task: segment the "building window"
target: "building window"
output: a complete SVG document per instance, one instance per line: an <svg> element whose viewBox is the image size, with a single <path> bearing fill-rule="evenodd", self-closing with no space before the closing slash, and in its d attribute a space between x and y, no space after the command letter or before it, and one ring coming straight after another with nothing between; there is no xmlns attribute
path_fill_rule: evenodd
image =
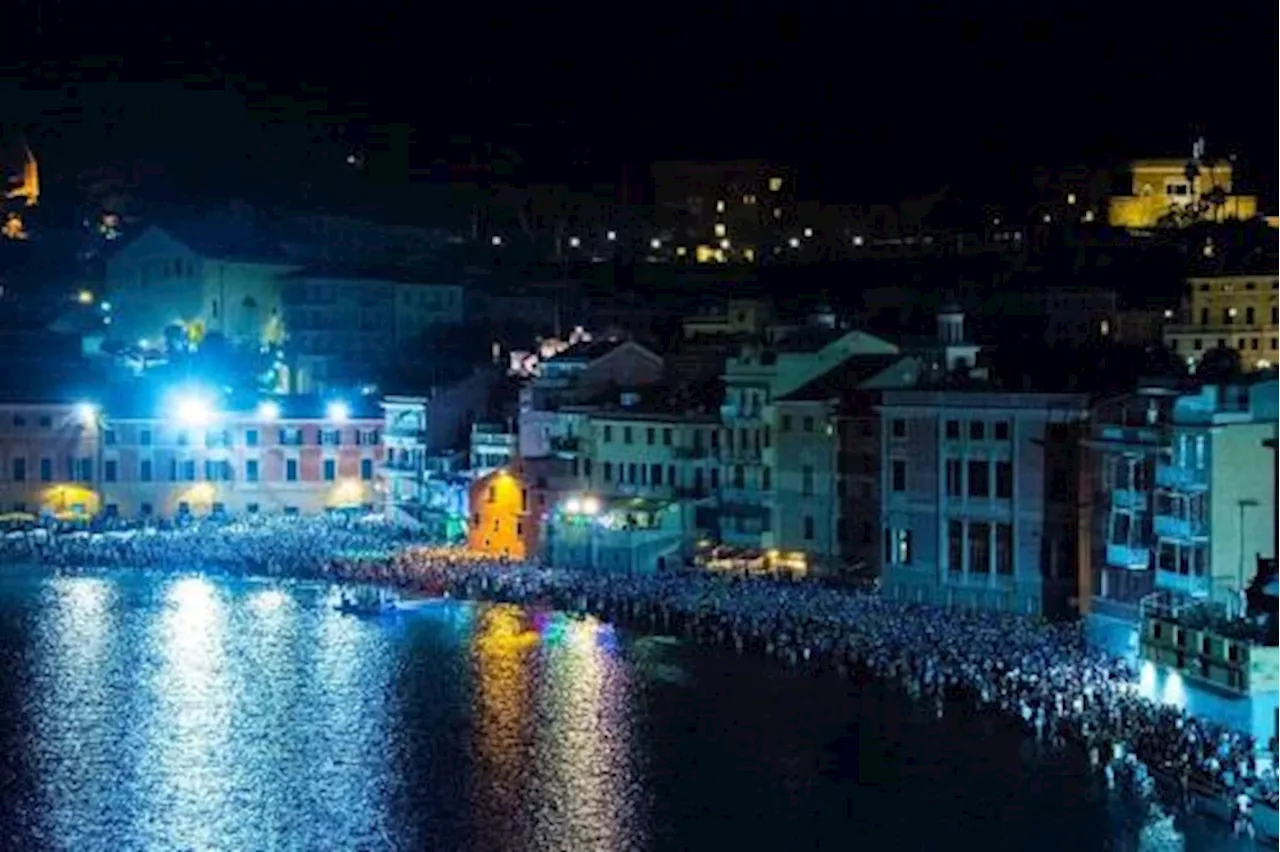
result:
<svg viewBox="0 0 1280 852"><path fill-rule="evenodd" d="M814 430L814 418L811 416L805 416L802 421L802 428L805 433L812 433Z"/></svg>
<svg viewBox="0 0 1280 852"><path fill-rule="evenodd" d="M257 429L247 429L245 432L245 446L250 447L255 447L259 446L259 433Z"/></svg>
<svg viewBox="0 0 1280 852"><path fill-rule="evenodd" d="M963 522L951 519L948 523L948 538L947 549L948 571L958 573L963 570L963 559L964 537Z"/></svg>
<svg viewBox="0 0 1280 852"><path fill-rule="evenodd" d="M907 476L906 461L902 459L894 459L891 463L891 491L899 493L907 491Z"/></svg>
<svg viewBox="0 0 1280 852"><path fill-rule="evenodd" d="M654 463L651 467L649 476L651 485L656 486L661 486L663 478L663 465Z"/></svg>
<svg viewBox="0 0 1280 852"><path fill-rule="evenodd" d="M324 481L331 482L336 479L336 460L332 459L323 459L323 475Z"/></svg>
<svg viewBox="0 0 1280 852"><path fill-rule="evenodd" d="M142 459L139 463L139 480L142 482L151 482L153 478L153 462L149 459Z"/></svg>
<svg viewBox="0 0 1280 852"><path fill-rule="evenodd" d="M815 530L814 518L811 516L805 516L803 520L803 536L805 541L810 541L814 540Z"/></svg>
<svg viewBox="0 0 1280 852"><path fill-rule="evenodd" d="M671 446L673 436L671 428L667 427L662 429L662 442L664 446Z"/></svg>
<svg viewBox="0 0 1280 852"><path fill-rule="evenodd" d="M783 178L774 176L776 177L770 177L768 181L769 190L773 192L777 192L781 191L783 184Z"/></svg>
<svg viewBox="0 0 1280 852"><path fill-rule="evenodd" d="M12 461L12 480L15 482L26 482L26 458L14 458Z"/></svg>
<svg viewBox="0 0 1280 852"><path fill-rule="evenodd" d="M895 439L902 439L906 437L906 420L896 418L891 421L891 437Z"/></svg>
<svg viewBox="0 0 1280 852"><path fill-rule="evenodd" d="M612 440L612 426L607 424L603 426L603 437L602 439L604 443L610 443Z"/></svg>
<svg viewBox="0 0 1280 852"><path fill-rule="evenodd" d="M801 490L802 496L812 496L814 485L814 472L812 466L804 465L801 470Z"/></svg>
<svg viewBox="0 0 1280 852"><path fill-rule="evenodd" d="M26 417L20 414L15 414L12 418L12 423L14 427L25 427L26 423Z"/></svg>
<svg viewBox="0 0 1280 852"><path fill-rule="evenodd" d="M40 480L45 483L52 481L53 466L52 459L48 458L42 458L40 461Z"/></svg>
<svg viewBox="0 0 1280 852"><path fill-rule="evenodd" d="M985 498L989 496L990 490L988 462L984 460L970 460L967 467L968 489L968 496L978 498Z"/></svg>
<svg viewBox="0 0 1280 852"><path fill-rule="evenodd" d="M996 572L1000 575L1009 576L1013 574L1013 553L1012 528L1010 524L1002 523L996 523Z"/></svg>
<svg viewBox="0 0 1280 852"><path fill-rule="evenodd" d="M145 502L140 505L140 514L144 517L150 517L153 513L154 509L151 503Z"/></svg>
<svg viewBox="0 0 1280 852"><path fill-rule="evenodd" d="M767 466L763 466L761 470L761 487L763 491L770 491L772 486L771 477L771 468Z"/></svg>
<svg viewBox="0 0 1280 852"><path fill-rule="evenodd" d="M255 459L250 459L245 461L245 478L247 482L258 482L260 473L259 466L259 461Z"/></svg>
<svg viewBox="0 0 1280 852"><path fill-rule="evenodd" d="M1006 421L998 421L993 425L994 433L994 439L998 441L1008 441L1010 437L1010 424Z"/></svg>
<svg viewBox="0 0 1280 852"><path fill-rule="evenodd" d="M969 569L970 573L986 574L990 572L990 526L984 522L972 522L969 526Z"/></svg>
<svg viewBox="0 0 1280 852"><path fill-rule="evenodd" d="M789 432L791 429L791 415L781 415L779 426L781 432Z"/></svg>
<svg viewBox="0 0 1280 852"><path fill-rule="evenodd" d="M360 476L363 481L372 481L374 470L374 464L372 459L365 458L360 460Z"/></svg>
<svg viewBox="0 0 1280 852"><path fill-rule="evenodd" d="M118 461L114 460L105 460L103 467L103 478L105 482L113 483L117 481L118 475Z"/></svg>
<svg viewBox="0 0 1280 852"><path fill-rule="evenodd" d="M948 420L945 424L945 435L947 440L960 440L960 423L956 420Z"/></svg>
<svg viewBox="0 0 1280 852"><path fill-rule="evenodd" d="M196 482L196 464L194 460L187 460L183 462L183 479L187 482Z"/></svg>
<svg viewBox="0 0 1280 852"><path fill-rule="evenodd" d="M152 430L148 429L141 429L139 432L139 445L144 446L151 446L153 442Z"/></svg>
<svg viewBox="0 0 1280 852"><path fill-rule="evenodd" d="M632 443L633 437L631 426L623 426L623 443L628 445Z"/></svg>
<svg viewBox="0 0 1280 852"><path fill-rule="evenodd" d="M910 565L913 557L911 531L903 529L887 529L885 541L886 550L885 555L886 564Z"/></svg>
<svg viewBox="0 0 1280 852"><path fill-rule="evenodd" d="M1012 499L1013 483L1012 464L1008 461L997 461L995 465L996 495L997 499L1007 500Z"/></svg>
<svg viewBox="0 0 1280 852"><path fill-rule="evenodd" d="M1252 306L1247 306L1245 314L1245 322L1249 325L1253 325L1256 319L1255 308Z"/></svg>
<svg viewBox="0 0 1280 852"><path fill-rule="evenodd" d="M115 430L109 428L104 430L103 435L103 442L105 446L113 447L117 445L117 436Z"/></svg>
<svg viewBox="0 0 1280 852"><path fill-rule="evenodd" d="M948 458L945 467L946 495L953 497L961 496L962 492L962 463L960 459Z"/></svg>
<svg viewBox="0 0 1280 852"><path fill-rule="evenodd" d="M605 461L603 464L602 475L603 481L607 483L612 482L613 476L613 463L609 461Z"/></svg>
<svg viewBox="0 0 1280 852"><path fill-rule="evenodd" d="M285 478L287 482L296 482L298 479L298 460L294 459L286 459L285 464Z"/></svg>
<svg viewBox="0 0 1280 852"><path fill-rule="evenodd" d="M38 425L42 428L52 428L52 418L48 415L41 415L38 420Z"/></svg>
<svg viewBox="0 0 1280 852"><path fill-rule="evenodd" d="M985 422L981 421L971 421L969 425L969 434L970 440L980 441L985 439Z"/></svg>
<svg viewBox="0 0 1280 852"><path fill-rule="evenodd" d="M656 440L656 430L652 427L647 427L645 431L646 439L646 444L651 446L655 444Z"/></svg>

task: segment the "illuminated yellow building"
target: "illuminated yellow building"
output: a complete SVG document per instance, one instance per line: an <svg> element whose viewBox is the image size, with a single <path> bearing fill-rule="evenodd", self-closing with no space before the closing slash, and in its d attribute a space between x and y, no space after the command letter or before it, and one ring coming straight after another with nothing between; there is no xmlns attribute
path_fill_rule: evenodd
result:
<svg viewBox="0 0 1280 852"><path fill-rule="evenodd" d="M1107 219L1112 226L1133 229L1152 229L1182 212L1208 221L1243 220L1254 217L1258 213L1256 196L1232 195L1233 168L1230 163L1201 164L1198 177L1188 179L1186 159L1153 159L1135 161L1130 164L1131 184L1129 195L1111 197ZM1218 188L1224 193L1221 204L1212 204L1209 197Z"/></svg>
<svg viewBox="0 0 1280 852"><path fill-rule="evenodd" d="M1252 275L1231 275L1191 278L1185 304L1183 322L1165 326L1164 344L1192 365L1199 361L1205 351L1219 347L1236 349L1240 354L1242 367L1247 370L1270 368L1280 362L1277 351L1278 319L1277 314L1280 276L1271 273Z"/></svg>
<svg viewBox="0 0 1280 852"><path fill-rule="evenodd" d="M528 492L521 480L509 470L501 469L478 479L473 486L470 498L472 515L468 533L468 545L474 550L515 560L523 560L530 551L529 542L532 532L532 524L526 524L525 517L528 511Z"/></svg>

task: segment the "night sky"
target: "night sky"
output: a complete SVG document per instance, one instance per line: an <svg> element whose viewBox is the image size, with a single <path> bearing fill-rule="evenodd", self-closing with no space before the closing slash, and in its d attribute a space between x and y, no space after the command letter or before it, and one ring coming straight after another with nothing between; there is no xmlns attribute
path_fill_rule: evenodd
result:
<svg viewBox="0 0 1280 852"><path fill-rule="evenodd" d="M8 39L3 96L9 116L36 138L53 185L89 166L143 162L179 189L234 185L264 171L278 182L325 182L342 144L368 139L375 156L384 142L368 128L391 123L412 129L411 164L447 155L449 137L468 135L519 148L537 178L616 177L623 162L638 170L654 158L761 156L802 164L807 178L800 191L832 201L886 201L949 184L965 197L1003 196L1026 185L1031 166L1103 161L1137 155L1183 155L1199 126L1216 154L1238 153L1254 187L1275 198L1277 33L1275 9L1231 17L1203 7L1191 18L1173 11L1124 20L1098 5L1071 18L966 20L917 10L885 16L881 3L837 13L764 13L762 4L594 6L551 11L480 4L449 6L369 1L279 13L266 4L228 3L211 11L60 2L25 5L8 29L29 27L35 39ZM121 82L175 80L171 86L100 85L110 77Z"/></svg>

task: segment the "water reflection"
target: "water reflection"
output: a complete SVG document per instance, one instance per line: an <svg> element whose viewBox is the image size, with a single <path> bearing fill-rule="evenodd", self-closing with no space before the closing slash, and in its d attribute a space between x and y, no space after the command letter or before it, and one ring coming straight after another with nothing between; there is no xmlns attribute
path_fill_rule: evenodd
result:
<svg viewBox="0 0 1280 852"><path fill-rule="evenodd" d="M619 712L618 697L626 701L627 685L620 676L613 650L613 631L593 618L574 620L557 613L547 632L557 639L549 644L548 676L542 679L538 729L540 733L539 764L550 768L551 783L539 786L538 845L543 848L616 849L637 841L637 821L630 819L628 792L632 782L629 731L625 715Z"/></svg>
<svg viewBox="0 0 1280 852"><path fill-rule="evenodd" d="M47 605L48 619L43 622L39 643L49 655L38 662L41 670L38 680L47 691L34 719L39 740L46 743L75 742L74 749L42 749L38 761L39 792L45 808L46 831L58 837L74 827L83 801L100 799L117 780L118 770L112 765L113 715L110 699L110 647L112 638L115 589L105 579L65 577L51 581Z"/></svg>
<svg viewBox="0 0 1280 852"><path fill-rule="evenodd" d="M153 641L161 660L151 679L151 691L156 701L141 764L158 776L143 788L154 798L144 812L168 814L164 821L150 819L137 830L160 847L215 848L231 832L234 815L230 800L238 785L237 761L227 759L237 684L231 679L225 647L225 608L217 587L202 577L185 577L169 584L164 599L164 612L155 626Z"/></svg>
<svg viewBox="0 0 1280 852"><path fill-rule="evenodd" d="M517 819L524 799L525 760L528 752L527 738L529 678L529 661L538 641L538 634L528 628L522 612L516 607L502 605L481 608L477 613L472 645L472 660L476 699L474 728L477 759L476 787L473 794L481 836L477 848L500 848L511 829L511 820Z"/></svg>

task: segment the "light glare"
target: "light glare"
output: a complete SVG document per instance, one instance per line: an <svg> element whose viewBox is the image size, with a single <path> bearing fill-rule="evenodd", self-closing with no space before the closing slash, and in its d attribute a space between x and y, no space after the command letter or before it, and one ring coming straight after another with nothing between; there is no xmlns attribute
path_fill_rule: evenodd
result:
<svg viewBox="0 0 1280 852"><path fill-rule="evenodd" d="M271 400L266 400L259 404L258 409L258 416L260 420L269 421L274 421L279 419L281 415L281 410L279 404Z"/></svg>
<svg viewBox="0 0 1280 852"><path fill-rule="evenodd" d="M326 412L328 419L337 422L344 422L350 418L350 408L345 402L339 401L335 401L328 404Z"/></svg>

